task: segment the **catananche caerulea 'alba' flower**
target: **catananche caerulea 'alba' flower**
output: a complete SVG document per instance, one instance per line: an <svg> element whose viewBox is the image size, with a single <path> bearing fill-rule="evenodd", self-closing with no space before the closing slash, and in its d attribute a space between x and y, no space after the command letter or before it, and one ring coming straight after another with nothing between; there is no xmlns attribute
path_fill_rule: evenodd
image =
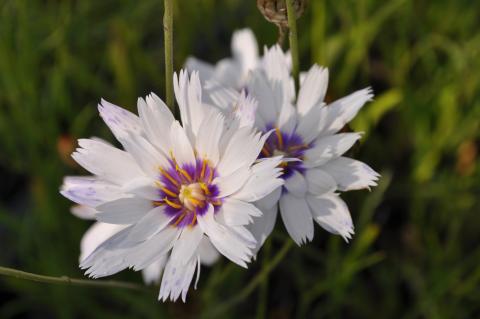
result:
<svg viewBox="0 0 480 319"><path fill-rule="evenodd" d="M118 225L123 225L123 229L115 232L82 261L80 266L93 278L111 275L127 268L141 270L165 258L165 266L162 277L159 298L175 300L180 296L184 300L196 270L198 279L202 254L202 242L206 241L227 258L243 267L250 261L257 241L246 227L254 217L260 217L262 212L251 203L264 197L283 184L278 167L282 160L281 156L264 159L258 158L268 134L259 133L249 125L242 125L241 115L235 114L227 118L219 109L202 103L202 91L198 74L194 72L189 79L185 71L174 77L175 96L180 109L182 125L174 119L170 111L160 99L153 95L138 100L138 116L103 100L99 107L100 114L124 149L118 149L104 142L93 139L79 139L79 148L71 155L79 164L92 173L92 177L68 177L62 188L62 194L75 202L95 209L95 219L103 223Z"/></svg>

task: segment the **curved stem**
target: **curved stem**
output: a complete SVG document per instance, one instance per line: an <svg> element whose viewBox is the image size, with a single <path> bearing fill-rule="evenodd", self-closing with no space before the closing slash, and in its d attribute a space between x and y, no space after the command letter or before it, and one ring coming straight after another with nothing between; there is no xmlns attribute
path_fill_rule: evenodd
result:
<svg viewBox="0 0 480 319"><path fill-rule="evenodd" d="M299 57L298 42L298 38L296 20L297 20L296 13L293 7L293 0L285 0L286 4L288 21L289 31L289 40L290 48L292 59L292 74L294 78L296 90L300 89L299 88Z"/></svg>
<svg viewBox="0 0 480 319"><path fill-rule="evenodd" d="M173 5L172 0L164 0L164 15L163 19L164 37L165 57L165 77L166 99L166 103L174 114L174 103L173 80Z"/></svg>
<svg viewBox="0 0 480 319"><path fill-rule="evenodd" d="M0 266L0 275L10 277L32 281L44 283L55 284L61 284L81 286L95 287L114 288L119 288L130 289L140 291L149 291L151 290L141 285L136 284L127 282L109 280L109 281L81 279L71 278L66 276L56 277L42 275L30 273L15 269Z"/></svg>
<svg viewBox="0 0 480 319"><path fill-rule="evenodd" d="M241 302L249 296L265 279L276 267L283 259L285 257L292 246L293 242L288 238L280 250L269 263L262 268L261 272L256 275L241 291L231 298L227 300L223 303L219 305L213 310L204 315L205 318L212 318L220 316L220 315Z"/></svg>

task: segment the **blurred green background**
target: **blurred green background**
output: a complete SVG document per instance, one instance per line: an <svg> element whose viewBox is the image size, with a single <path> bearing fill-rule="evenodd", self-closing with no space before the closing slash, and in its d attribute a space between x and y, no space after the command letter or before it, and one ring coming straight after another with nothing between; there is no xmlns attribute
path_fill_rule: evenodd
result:
<svg viewBox="0 0 480 319"><path fill-rule="evenodd" d="M56 286L2 277L0 281L0 318L211 318L215 312L221 318L480 318L480 178L478 154L480 143L480 2L467 0L311 0L305 15L299 21L299 29L302 70L315 62L329 67L331 76L328 99L332 100L371 84L376 94L375 101L367 105L350 125L351 129L366 131L365 136L350 154L368 163L383 175L379 186L373 190L344 194L356 226L356 235L349 245L317 226L314 242L304 247L292 249L268 276L254 277L268 267L286 239L286 233L280 223L256 262L246 271L223 260L210 269L203 267L197 291L191 290L186 304L156 302L157 291L141 292L120 289ZM90 223L73 217L69 212L70 203L58 194L63 175L85 173L71 161L69 156L78 137L100 136L112 141L112 137L97 114L96 105L101 97L134 110L137 97L153 91L164 97L162 0L104 0L0 0L0 265L53 276L83 277L78 267L79 240ZM261 46L276 42L276 28L263 19L253 0L177 0L175 6L174 60L177 71L190 53L211 62L230 55L230 37L233 30L248 26L253 29ZM113 278L141 283L141 274L125 270ZM260 285L250 292L243 290L253 278L261 279Z"/></svg>

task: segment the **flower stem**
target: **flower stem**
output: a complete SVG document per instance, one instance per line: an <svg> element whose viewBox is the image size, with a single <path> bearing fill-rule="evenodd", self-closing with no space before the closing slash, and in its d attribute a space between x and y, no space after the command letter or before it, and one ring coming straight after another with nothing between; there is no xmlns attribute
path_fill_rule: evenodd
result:
<svg viewBox="0 0 480 319"><path fill-rule="evenodd" d="M289 40L290 48L292 59L292 74L294 78L296 90L300 89L299 88L299 57L298 42L298 38L296 20L297 20L296 13L293 7L293 0L285 0L286 4L289 30Z"/></svg>
<svg viewBox="0 0 480 319"><path fill-rule="evenodd" d="M166 99L166 103L174 114L174 103L173 80L173 5L172 0L164 0L164 15L163 19L164 37L165 57L165 77Z"/></svg>
<svg viewBox="0 0 480 319"><path fill-rule="evenodd" d="M257 274L241 291L231 298L219 305L213 310L205 314L204 318L212 318L220 316L231 308L238 304L248 297L267 277L285 257L292 246L293 240L287 239L283 246L270 262L263 267L260 273Z"/></svg>
<svg viewBox="0 0 480 319"><path fill-rule="evenodd" d="M0 275L10 277L43 283L71 285L93 287L115 288L119 288L130 289L140 291L150 291L150 289L140 285L132 283L127 282L108 280L110 281L94 280L76 279L65 276L57 277L48 276L35 274L15 269L0 266Z"/></svg>

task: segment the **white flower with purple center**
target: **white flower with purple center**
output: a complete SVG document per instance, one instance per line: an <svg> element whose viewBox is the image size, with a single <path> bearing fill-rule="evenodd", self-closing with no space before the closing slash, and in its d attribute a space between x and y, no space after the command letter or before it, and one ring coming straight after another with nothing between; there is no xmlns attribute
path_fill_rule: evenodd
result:
<svg viewBox="0 0 480 319"><path fill-rule="evenodd" d="M265 132L274 130L265 143L260 157L265 158L282 155L285 159L281 164L285 184L265 198L255 203L264 213L250 227L261 245L272 230L279 210L284 224L289 234L298 245L312 240L314 235L314 221L330 232L340 235L346 240L350 239L354 231L352 220L347 206L337 192L361 189L376 186L379 175L367 165L359 161L342 156L362 135L358 133L338 133L357 113L362 106L373 97L371 89L363 89L327 105L323 102L328 85L328 70L315 65L305 74L301 75L301 84L297 99L293 88L293 81L289 73L289 64L280 48L276 46L266 52L261 67L252 72L247 84L247 91L258 100L256 123L257 128Z"/></svg>
<svg viewBox="0 0 480 319"><path fill-rule="evenodd" d="M183 126L175 120L165 104L157 97L153 95L138 100L138 116L105 101L99 106L100 114L125 150L121 150L96 139L79 140L80 146L72 156L78 163L95 176L89 177L67 177L61 191L64 196L90 210L100 225L112 225L108 238L96 247L80 264L87 274L95 278L111 275L127 268L138 270L153 268L163 270L159 299L175 300L181 296L184 301L195 271L198 279L202 258L212 259L212 248L244 268L252 258L257 242L246 226L256 217L261 216L261 212L252 203L264 197L283 184L283 180L279 178L281 157L257 159L268 135L259 133L249 125L242 125L237 115L228 119L216 108L202 103L202 92L198 73L193 73L190 80L185 72L181 72L179 78L174 77L174 87ZM94 244L98 237L92 236L89 248Z"/></svg>

